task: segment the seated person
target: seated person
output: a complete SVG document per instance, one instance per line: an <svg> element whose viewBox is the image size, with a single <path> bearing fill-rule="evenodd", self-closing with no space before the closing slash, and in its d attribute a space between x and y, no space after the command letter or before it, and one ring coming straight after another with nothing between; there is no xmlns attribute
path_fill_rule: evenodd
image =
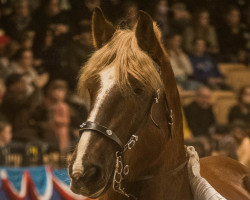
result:
<svg viewBox="0 0 250 200"><path fill-rule="evenodd" d="M57 143L61 152L66 151L69 144L69 137L70 115L70 110L69 105L65 102L67 91L67 83L62 80L53 80L49 85L45 99L42 105L39 105L34 113L33 119L40 130L42 139L49 143L53 140L53 143Z"/></svg>
<svg viewBox="0 0 250 200"><path fill-rule="evenodd" d="M12 136L12 128L10 123L5 120L1 120L0 123L0 147L4 147L6 145L11 142Z"/></svg>
<svg viewBox="0 0 250 200"><path fill-rule="evenodd" d="M195 38L202 38L206 41L207 45L207 52L214 54L218 53L219 47L218 49L217 35L214 27L210 22L210 14L208 10L203 9L199 9L194 13L193 22L191 26L187 27L187 28L184 33L184 48L188 53L192 53L194 51L194 47L193 42Z"/></svg>
<svg viewBox="0 0 250 200"><path fill-rule="evenodd" d="M202 87L197 92L195 101L194 101L184 108L185 114L189 128L190 128L194 136L202 136L209 137L209 128L213 125L215 124L215 118L214 113L212 107L211 98L212 96L210 88Z"/></svg>
<svg viewBox="0 0 250 200"><path fill-rule="evenodd" d="M193 78L198 81L206 85L212 89L229 89L229 85L228 87L224 82L224 78L222 74L219 71L217 63L213 60L211 56L209 56L206 52L206 44L205 40L199 38L194 41L194 54L190 56L190 60L192 64L193 68Z"/></svg>
<svg viewBox="0 0 250 200"><path fill-rule="evenodd" d="M13 140L24 141L30 141L39 140L36 130L32 127L31 122L31 117L35 107L40 103L41 99L41 93L40 89L34 86L35 90L31 94L27 92L28 90L27 82L25 80L24 75L14 73L9 76L6 80L6 87L7 89L2 102L2 112L6 117L13 127Z"/></svg>
<svg viewBox="0 0 250 200"><path fill-rule="evenodd" d="M222 156L226 156L230 157L234 159L237 159L236 150L236 146L234 138L232 134L230 134L231 132L231 127L228 125L223 124L219 124L210 129L211 141L210 140L211 148L211 155L216 156L220 155Z"/></svg>
<svg viewBox="0 0 250 200"><path fill-rule="evenodd" d="M192 66L188 57L184 52L181 47L182 43L182 38L180 34L176 33L169 37L167 48L168 46L168 51L171 64L177 83L185 90L197 90L201 85L199 82L192 80L188 77L193 74L193 71Z"/></svg>
<svg viewBox="0 0 250 200"><path fill-rule="evenodd" d="M234 137L237 147L236 154L237 152L238 161L242 164L248 166L246 167L250 167L250 130L250 126L240 123L235 123L233 128L232 129L232 134Z"/></svg>
<svg viewBox="0 0 250 200"><path fill-rule="evenodd" d="M245 36L244 29L241 23L241 13L240 11L237 7L231 6L227 9L224 19L224 23L223 23L217 28L218 32L218 40L220 48L220 61L223 62L243 62L243 63L247 61L246 46L247 42L245 38L244 39Z"/></svg>
<svg viewBox="0 0 250 200"><path fill-rule="evenodd" d="M88 60L89 56L93 51L92 42L91 28L88 26L82 26L80 27L79 28L79 34L74 38L75 40L68 45L63 53L63 57L62 58L66 69L67 67L67 80L71 89L75 89L76 87L76 83L77 79L76 78L82 65Z"/></svg>
<svg viewBox="0 0 250 200"><path fill-rule="evenodd" d="M245 86L240 90L238 100L238 104L232 107L230 110L228 118L229 123L238 122L242 122L246 124L250 124L250 85L246 86Z"/></svg>

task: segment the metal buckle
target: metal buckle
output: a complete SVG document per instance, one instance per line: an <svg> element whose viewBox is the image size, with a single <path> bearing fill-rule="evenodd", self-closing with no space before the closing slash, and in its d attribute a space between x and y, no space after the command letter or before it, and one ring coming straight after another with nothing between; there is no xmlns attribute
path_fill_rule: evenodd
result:
<svg viewBox="0 0 250 200"><path fill-rule="evenodd" d="M160 90L159 88L156 92L156 97L154 99L156 104L160 103L159 102L160 96Z"/></svg>
<svg viewBox="0 0 250 200"><path fill-rule="evenodd" d="M84 128L84 127L86 124L87 123L82 123L80 126L81 129Z"/></svg>
<svg viewBox="0 0 250 200"><path fill-rule="evenodd" d="M135 144L138 140L138 136L134 135L132 135L130 141L129 139L128 145L127 145L129 150L131 150Z"/></svg>

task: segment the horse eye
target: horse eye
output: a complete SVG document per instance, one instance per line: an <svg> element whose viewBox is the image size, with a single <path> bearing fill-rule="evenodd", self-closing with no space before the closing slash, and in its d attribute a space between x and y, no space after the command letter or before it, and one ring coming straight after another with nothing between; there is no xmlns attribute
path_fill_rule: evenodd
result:
<svg viewBox="0 0 250 200"><path fill-rule="evenodd" d="M135 88L134 91L135 94L140 95L144 94L144 90L141 88Z"/></svg>

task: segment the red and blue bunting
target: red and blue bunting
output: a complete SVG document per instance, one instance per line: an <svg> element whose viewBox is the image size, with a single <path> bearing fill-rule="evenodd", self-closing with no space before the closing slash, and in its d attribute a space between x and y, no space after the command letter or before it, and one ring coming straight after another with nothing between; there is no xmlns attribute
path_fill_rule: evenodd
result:
<svg viewBox="0 0 250 200"><path fill-rule="evenodd" d="M0 168L0 199L3 200L90 200L89 198L74 194L69 187L69 183L70 181L66 169L57 170L53 170L49 167L31 167L27 168Z"/></svg>

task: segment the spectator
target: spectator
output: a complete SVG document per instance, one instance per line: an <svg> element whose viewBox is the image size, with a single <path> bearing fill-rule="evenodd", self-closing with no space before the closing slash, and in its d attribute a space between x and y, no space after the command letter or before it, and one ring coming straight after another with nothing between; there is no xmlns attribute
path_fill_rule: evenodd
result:
<svg viewBox="0 0 250 200"><path fill-rule="evenodd" d="M16 54L15 56L15 60L11 65L12 73L17 73L25 75L22 77L25 79L28 89L27 87L27 92L30 93L32 93L34 89L34 85L33 84L37 81L38 77L38 75L34 69L33 67L34 61L33 57L33 53L31 50L27 49L19 49Z"/></svg>
<svg viewBox="0 0 250 200"><path fill-rule="evenodd" d="M5 119L6 118L2 112L2 104L3 100L6 90L6 88L3 80L1 78L0 81L0 122L1 120L1 119Z"/></svg>
<svg viewBox="0 0 250 200"><path fill-rule="evenodd" d="M90 27L91 23L92 13L96 7L101 7L101 0L71 0L70 2L72 7L71 14L72 17L76 27L80 26L78 25L84 25L82 26L89 25Z"/></svg>
<svg viewBox="0 0 250 200"><path fill-rule="evenodd" d="M34 26L30 10L29 4L27 0L21 0L17 1L14 1L14 12L5 22L4 29L5 27L6 34L15 40L19 40L21 39L20 36L26 31L32 29L34 29Z"/></svg>
<svg viewBox="0 0 250 200"><path fill-rule="evenodd" d="M27 83L24 76L20 74L14 73L9 76L6 80L6 85L7 89L6 93L3 98L2 107L2 112L6 117L13 127L13 134L14 140L31 141L39 139L37 132L31 125L31 117L33 112L35 108L41 101L41 95L40 90L36 87L32 93L27 92Z"/></svg>
<svg viewBox="0 0 250 200"><path fill-rule="evenodd" d="M240 90L238 100L238 104L232 107L230 110L228 118L229 123L238 122L242 122L246 124L250 124L250 86L248 85L249 86L245 86Z"/></svg>
<svg viewBox="0 0 250 200"><path fill-rule="evenodd" d="M250 62L250 3L249 3L244 10L243 14L244 24L243 35L246 42L246 44L247 58L246 62L249 64Z"/></svg>
<svg viewBox="0 0 250 200"><path fill-rule="evenodd" d="M21 38L19 44L20 42L21 48L26 49L32 50L33 48L33 46L35 35L34 31L26 31L19 37Z"/></svg>
<svg viewBox="0 0 250 200"><path fill-rule="evenodd" d="M45 68L48 72L50 76L51 80L58 78L64 78L65 76L65 69L63 69L61 65L62 55L62 51L55 42L55 37L53 32L51 29L47 29L45 34L42 34L42 37L39 38L39 40L35 40L34 49L34 53L37 60L40 60L40 62Z"/></svg>
<svg viewBox="0 0 250 200"><path fill-rule="evenodd" d="M226 156L230 157L234 159L237 159L236 150L236 145L235 140L232 134L231 135L231 130L229 125L217 125L210 129L211 140L210 145L211 143L212 150L211 154L215 156L221 155L222 156Z"/></svg>
<svg viewBox="0 0 250 200"><path fill-rule="evenodd" d="M238 161L244 165L245 165L248 167L250 167L250 139L249 135L250 131L249 124L247 125L240 123L236 123L233 128L232 131L232 133L238 146L237 151Z"/></svg>
<svg viewBox="0 0 250 200"><path fill-rule="evenodd" d="M137 3L133 1L129 1L124 4L123 5L124 13L124 17L126 20L126 24L130 29L134 29L133 28L137 22L139 14L139 8Z"/></svg>
<svg viewBox="0 0 250 200"><path fill-rule="evenodd" d="M63 62L68 72L67 73L67 78L70 88L73 89L76 87L76 82L78 73L81 67L86 62L89 57L90 53L92 53L93 49L92 40L91 30L89 26L82 26L80 32L74 39L75 39L67 48L64 53L63 58Z"/></svg>
<svg viewBox="0 0 250 200"><path fill-rule="evenodd" d="M193 43L196 38L200 38L204 40L207 44L207 52L213 54L219 53L218 52L218 48L217 35L215 29L210 23L210 15L208 11L207 10L203 10L201 9L195 13L193 20L193 25L187 28L184 33L184 49L189 53L194 53L194 48Z"/></svg>
<svg viewBox="0 0 250 200"><path fill-rule="evenodd" d="M223 76L219 71L217 63L210 55L206 53L206 44L205 40L197 38L194 42L194 54L190 56L190 60L192 64L193 68L193 77L195 80L200 82L206 85L212 89L229 89L229 86L226 85L224 81L224 77Z"/></svg>
<svg viewBox="0 0 250 200"><path fill-rule="evenodd" d="M60 7L60 0L46 0L42 2L41 8L36 14L34 18L36 23L36 24L40 25L36 27L37 34L36 39L36 40L40 40L41 36L43 38L46 33L47 30L50 29L52 30L55 37L54 41L58 46L58 48L62 48L65 44L66 42L69 38L70 28L72 24L71 23L70 17L67 11L62 11Z"/></svg>
<svg viewBox="0 0 250 200"><path fill-rule="evenodd" d="M45 100L43 104L37 108L35 119L39 125L43 125L41 126L43 137L47 141L52 141L55 137L58 142L59 147L62 152L66 150L69 144L69 137L70 115L70 110L69 106L65 101L66 96L67 92L67 85L65 81L59 80L54 80L49 84ZM49 133L50 134L46 134L46 132Z"/></svg>
<svg viewBox="0 0 250 200"><path fill-rule="evenodd" d="M6 145L11 142L12 136L12 128L10 123L4 120L0 120L0 147L4 147Z"/></svg>
<svg viewBox="0 0 250 200"><path fill-rule="evenodd" d="M0 37L0 78L6 78L6 77L9 72L9 60L7 56L6 49L7 44L10 42L10 38L7 36L3 35L1 36Z"/></svg>
<svg viewBox="0 0 250 200"><path fill-rule="evenodd" d="M171 10L173 15L171 22L172 21L171 25L173 26L174 30L181 34L182 35L186 29L190 24L192 16L191 15L187 9L185 4L180 2L177 2L171 6Z"/></svg>
<svg viewBox="0 0 250 200"><path fill-rule="evenodd" d="M6 89L5 86L4 81L0 79L0 104L1 106L2 102Z"/></svg>
<svg viewBox="0 0 250 200"><path fill-rule="evenodd" d="M230 7L227 12L225 17L225 21L224 24L217 28L218 32L219 44L221 52L220 59L221 61L226 62L244 62L246 61L246 57L245 46L246 42L243 35L243 29L240 23L241 14L240 13L239 9L235 7Z"/></svg>
<svg viewBox="0 0 250 200"><path fill-rule="evenodd" d="M173 35L169 37L168 44L168 51L171 64L172 68L174 72L177 83L185 90L196 90L202 85L198 82L190 79L189 78L193 73L193 69L188 56L184 53L181 47L182 42L182 38L181 35L177 34L173 34Z"/></svg>
<svg viewBox="0 0 250 200"><path fill-rule="evenodd" d="M215 124L215 118L212 106L211 100L212 96L210 88L202 87L197 92L195 101L194 101L186 107L184 108L185 114L189 127L191 130L194 136L202 136L209 137L208 131L209 132L210 127Z"/></svg>
<svg viewBox="0 0 250 200"><path fill-rule="evenodd" d="M163 39L164 38L166 38L169 34L171 32L169 16L169 12L168 1L166 0L157 0L154 7L153 16L154 20L156 21L161 31Z"/></svg>

